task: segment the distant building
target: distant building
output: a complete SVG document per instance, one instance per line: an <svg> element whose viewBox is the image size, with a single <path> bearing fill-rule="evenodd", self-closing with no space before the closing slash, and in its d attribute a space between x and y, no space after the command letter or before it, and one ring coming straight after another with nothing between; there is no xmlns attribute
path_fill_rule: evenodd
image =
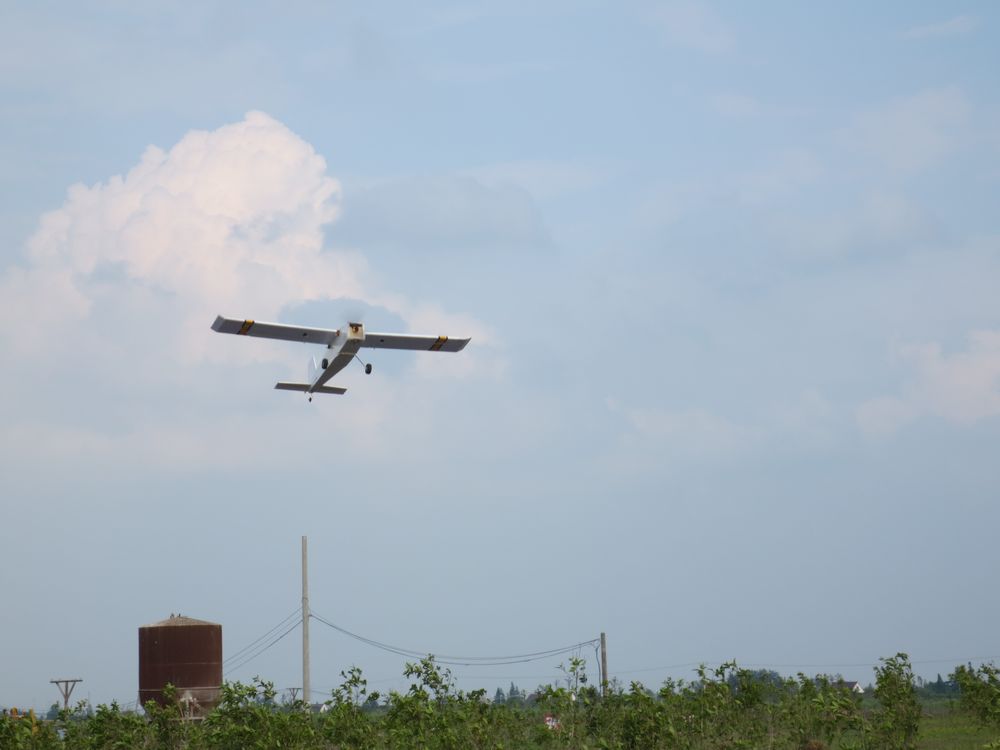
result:
<svg viewBox="0 0 1000 750"><path fill-rule="evenodd" d="M181 705L186 716L202 716L219 702L222 679L222 627L218 624L172 614L168 619L139 628L139 701L142 705L151 700L165 706L164 688L168 683L176 689L175 698Z"/></svg>
<svg viewBox="0 0 1000 750"><path fill-rule="evenodd" d="M856 681L842 681L835 683L834 687L841 689L845 689L857 694L861 695L865 693L864 688Z"/></svg>

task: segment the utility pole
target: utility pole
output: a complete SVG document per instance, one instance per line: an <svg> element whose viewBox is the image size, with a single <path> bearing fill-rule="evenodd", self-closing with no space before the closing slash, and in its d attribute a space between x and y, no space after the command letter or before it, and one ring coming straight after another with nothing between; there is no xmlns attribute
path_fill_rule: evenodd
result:
<svg viewBox="0 0 1000 750"><path fill-rule="evenodd" d="M79 678L75 678L71 679L56 679L50 680L50 683L56 684L63 698L64 704L64 709L68 709L68 704L70 696L76 684L83 681Z"/></svg>
<svg viewBox="0 0 1000 750"><path fill-rule="evenodd" d="M302 683L303 701L308 708L310 704L309 626L310 616L308 596L307 536L302 536L301 541L302 564Z"/></svg>
<svg viewBox="0 0 1000 750"><path fill-rule="evenodd" d="M606 634L601 631L600 638L601 672L602 680L602 696L607 698L609 685L607 669L607 653Z"/></svg>

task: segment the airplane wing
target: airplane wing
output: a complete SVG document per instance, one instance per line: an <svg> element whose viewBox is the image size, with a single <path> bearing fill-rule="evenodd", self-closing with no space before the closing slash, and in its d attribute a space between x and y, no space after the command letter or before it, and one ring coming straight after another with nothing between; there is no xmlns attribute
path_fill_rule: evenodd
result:
<svg viewBox="0 0 1000 750"><path fill-rule="evenodd" d="M245 320L229 319L219 315L211 326L217 332L290 341L300 341L310 343L329 345L337 338L339 331L330 329L315 328Z"/></svg>
<svg viewBox="0 0 1000 750"><path fill-rule="evenodd" d="M461 339L444 336L427 336L403 334L391 334L366 332L364 341L361 346L371 348L430 351L459 352L470 342L469 338Z"/></svg>
<svg viewBox="0 0 1000 750"><path fill-rule="evenodd" d="M226 318L219 315L211 326L217 332L290 341L299 341L330 346L340 334L340 330L307 327L257 321ZM458 352L462 350L471 339L450 338L446 336L429 336L364 332L363 327L358 326L357 336L364 335L362 347L405 350ZM355 337L354 324L351 324L350 339Z"/></svg>

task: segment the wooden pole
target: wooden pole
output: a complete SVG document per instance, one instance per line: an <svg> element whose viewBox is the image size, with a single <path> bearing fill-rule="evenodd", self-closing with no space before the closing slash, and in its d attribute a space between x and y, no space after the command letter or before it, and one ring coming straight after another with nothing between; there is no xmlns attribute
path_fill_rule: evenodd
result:
<svg viewBox="0 0 1000 750"><path fill-rule="evenodd" d="M68 704L71 693L72 693L76 683L82 682L82 679L76 678L72 679L56 679L50 680L50 683L56 684L64 700L64 709L68 709Z"/></svg>
<svg viewBox="0 0 1000 750"><path fill-rule="evenodd" d="M302 563L302 681L303 701L308 708L310 704L309 624L310 618L308 595L307 536L302 536L301 541Z"/></svg>
<svg viewBox="0 0 1000 750"><path fill-rule="evenodd" d="M601 668L602 684L602 696L607 697L608 691L607 655L606 634L601 631L600 638Z"/></svg>

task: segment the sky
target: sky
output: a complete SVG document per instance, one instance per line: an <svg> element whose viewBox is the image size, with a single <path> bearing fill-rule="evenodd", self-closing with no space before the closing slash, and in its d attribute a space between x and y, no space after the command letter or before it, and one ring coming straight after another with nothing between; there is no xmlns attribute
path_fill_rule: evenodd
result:
<svg viewBox="0 0 1000 750"><path fill-rule="evenodd" d="M350 3L346 2L148 3L6 2L0 10L0 569L0 705L48 706L59 697L51 678L82 677L74 698L128 704L137 698L137 628L177 613L222 624L227 659L300 606L300 537L308 535L312 610L350 632L424 653L497 657L553 649L607 635L609 677L653 686L727 659L788 674L830 672L868 684L879 658L905 651L927 678L963 662L1000 658L996 588L1000 425L1000 8L993 3L597 2ZM372 377L353 366L337 378L348 394L314 399L273 390L273 382L304 377L312 346L218 335L209 328L216 315L335 328L360 317L369 329L473 338L461 354L371 351ZM377 690L406 689L402 659L312 622L312 691L320 700L356 664ZM558 679L565 655L507 667L452 667L460 688L532 687ZM301 648L296 630L226 678L266 677L281 689L301 685Z"/></svg>

